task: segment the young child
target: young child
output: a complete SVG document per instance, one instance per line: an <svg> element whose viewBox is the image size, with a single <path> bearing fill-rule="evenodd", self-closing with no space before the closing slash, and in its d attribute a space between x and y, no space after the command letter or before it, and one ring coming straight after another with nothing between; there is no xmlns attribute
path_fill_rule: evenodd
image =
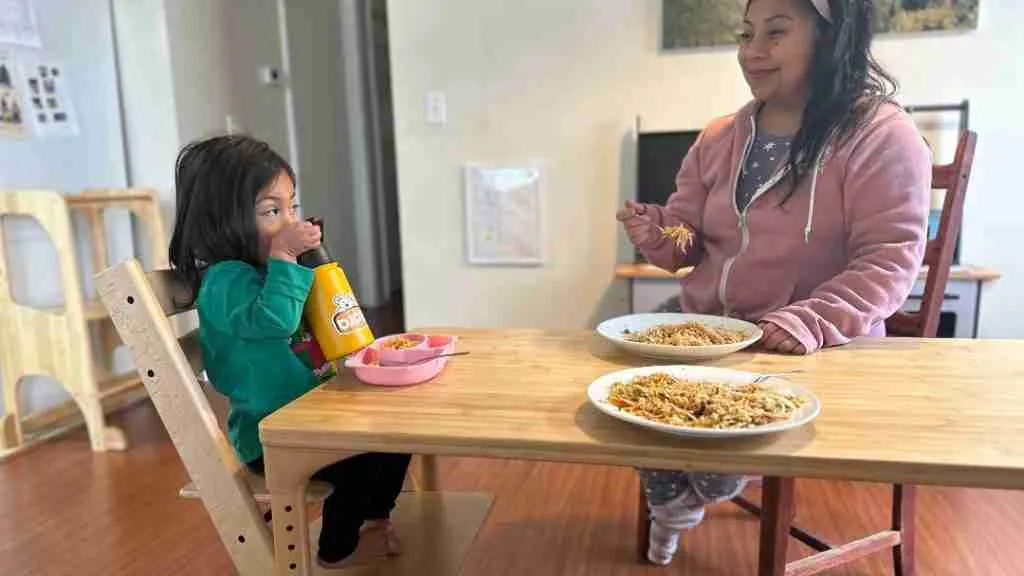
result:
<svg viewBox="0 0 1024 576"><path fill-rule="evenodd" d="M238 457L254 472L263 473L262 449L258 435L258 423L263 418L318 385L317 366L307 364L314 355L297 353L292 338L301 332L302 310L313 280L313 272L295 263L298 255L321 244L319 228L296 217L294 173L289 165L265 143L246 136L220 136L193 143L181 150L176 167L177 214L169 254L173 270L192 288L200 321L200 338L205 369L214 387L231 400L227 431ZM324 504L317 561L325 568L344 568L381 556L401 553L389 517L400 491L410 459L410 455L368 453L341 460L319 471L313 478L331 483L335 488Z"/></svg>

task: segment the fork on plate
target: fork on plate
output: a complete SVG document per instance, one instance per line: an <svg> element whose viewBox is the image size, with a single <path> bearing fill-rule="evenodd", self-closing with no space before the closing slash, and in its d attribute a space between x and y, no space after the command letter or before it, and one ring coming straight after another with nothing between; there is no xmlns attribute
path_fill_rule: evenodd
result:
<svg viewBox="0 0 1024 576"><path fill-rule="evenodd" d="M804 371L797 369L798 370L793 370L771 373L761 374L755 377L751 382L755 384L761 383L774 378L791 374L800 373Z"/></svg>

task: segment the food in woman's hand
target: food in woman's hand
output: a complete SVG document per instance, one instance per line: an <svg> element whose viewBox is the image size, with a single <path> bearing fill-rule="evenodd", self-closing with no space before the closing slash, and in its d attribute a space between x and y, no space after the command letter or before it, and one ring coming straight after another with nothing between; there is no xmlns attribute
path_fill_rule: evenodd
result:
<svg viewBox="0 0 1024 576"><path fill-rule="evenodd" d="M694 238L693 232L687 227L683 225L668 227L659 227L660 232L666 237L673 239L680 251L684 252L693 244Z"/></svg>
<svg viewBox="0 0 1024 576"><path fill-rule="evenodd" d="M659 423L686 427L724 429L748 428L788 420L808 400L798 395L781 392L761 384L746 384L738 386L728 386L712 382L683 380L666 373L657 373L638 377L630 381L616 383L611 388L608 398L609 403L628 413Z"/></svg>
<svg viewBox="0 0 1024 576"><path fill-rule="evenodd" d="M623 339L632 342L648 344L678 346L703 346L723 344L731 344L743 341L749 336L743 332L708 326L697 321L692 321L679 324L669 324L653 326L639 332L626 332Z"/></svg>

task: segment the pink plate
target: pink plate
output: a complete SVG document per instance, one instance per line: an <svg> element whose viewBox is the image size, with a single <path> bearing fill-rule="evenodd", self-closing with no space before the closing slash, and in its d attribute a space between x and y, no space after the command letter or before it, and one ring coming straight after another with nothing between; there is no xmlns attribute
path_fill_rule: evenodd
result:
<svg viewBox="0 0 1024 576"><path fill-rule="evenodd" d="M383 338L345 360L344 366L353 370L356 377L364 383L383 386L405 386L423 383L437 376L448 363L449 357L439 358L408 366L381 366L381 343L388 339ZM415 349L422 354L417 359L436 355L454 353L457 341L454 337L439 335L427 335L425 347Z"/></svg>

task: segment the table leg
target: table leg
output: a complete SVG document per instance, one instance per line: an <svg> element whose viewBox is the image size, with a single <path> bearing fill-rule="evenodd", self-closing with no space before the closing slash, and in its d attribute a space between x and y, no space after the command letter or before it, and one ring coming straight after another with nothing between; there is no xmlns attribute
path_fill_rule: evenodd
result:
<svg viewBox="0 0 1024 576"><path fill-rule="evenodd" d="M894 572L896 576L915 576L915 524L916 502L916 486L896 484L893 489L892 530L900 532L900 544L894 547L893 551L894 565Z"/></svg>
<svg viewBox="0 0 1024 576"><path fill-rule="evenodd" d="M419 455L421 476L420 481L420 490L425 491L438 491L438 470L437 457L434 455Z"/></svg>
<svg viewBox="0 0 1024 576"><path fill-rule="evenodd" d="M288 447L264 446L264 456L266 483L271 496L272 521L274 538L276 572L277 576L310 576L312 572L312 557L309 534L309 521L306 503L306 493L310 477L319 469L346 456L329 452L307 452Z"/></svg>
<svg viewBox="0 0 1024 576"><path fill-rule="evenodd" d="M786 572L786 562L788 541L794 510L794 496L795 482L794 478L765 477L763 482L762 497L762 513L760 529L758 576L784 576Z"/></svg>

